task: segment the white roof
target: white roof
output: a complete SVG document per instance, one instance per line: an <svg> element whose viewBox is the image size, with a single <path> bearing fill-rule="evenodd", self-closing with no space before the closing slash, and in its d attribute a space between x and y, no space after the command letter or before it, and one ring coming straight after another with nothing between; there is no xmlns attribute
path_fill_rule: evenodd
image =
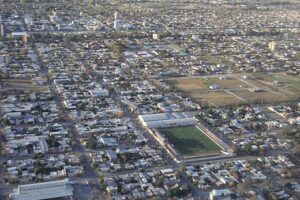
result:
<svg viewBox="0 0 300 200"><path fill-rule="evenodd" d="M227 195L233 193L228 189L223 189L215 190L215 189L210 192L215 196L221 196L224 195L222 196Z"/></svg>
<svg viewBox="0 0 300 200"><path fill-rule="evenodd" d="M187 113L161 113L157 114L141 115L140 116L143 120L144 122L157 121L162 120L179 119L188 118L192 118L193 116Z"/></svg>
<svg viewBox="0 0 300 200"><path fill-rule="evenodd" d="M12 36L21 36L28 35L27 32L12 32Z"/></svg>
<svg viewBox="0 0 300 200"><path fill-rule="evenodd" d="M32 184L22 185L15 189L13 193L11 194L11 198L14 200L33 200L50 199L55 198L72 196L73 194L72 187L69 183L68 179L64 179L66 180L63 180L48 182Z"/></svg>

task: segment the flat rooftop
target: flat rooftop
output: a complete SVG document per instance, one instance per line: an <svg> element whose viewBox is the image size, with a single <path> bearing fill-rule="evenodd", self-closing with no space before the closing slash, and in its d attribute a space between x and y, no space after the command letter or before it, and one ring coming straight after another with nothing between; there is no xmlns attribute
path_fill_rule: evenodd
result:
<svg viewBox="0 0 300 200"><path fill-rule="evenodd" d="M34 200L51 199L56 198L73 196L73 189L68 179L63 180L47 182L23 185L18 186L18 188L14 189L13 193L10 195L11 199L16 200Z"/></svg>

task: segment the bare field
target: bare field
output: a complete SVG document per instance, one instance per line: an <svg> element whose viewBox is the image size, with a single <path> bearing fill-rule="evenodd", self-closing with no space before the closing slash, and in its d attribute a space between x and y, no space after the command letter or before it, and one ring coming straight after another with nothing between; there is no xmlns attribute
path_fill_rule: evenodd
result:
<svg viewBox="0 0 300 200"><path fill-rule="evenodd" d="M300 98L300 79L296 76L290 76L280 73L275 74L261 73L249 74L249 78L245 79L238 75L234 75L221 78L217 76L207 78L198 78L194 77L174 79L167 80L168 85L169 84L193 99L196 102L203 106L213 106L220 107L218 106L236 105L248 103L266 103L281 102L294 101ZM212 85L217 85L220 87L214 90L213 90L208 87Z"/></svg>
<svg viewBox="0 0 300 200"><path fill-rule="evenodd" d="M174 86L179 90L185 92L189 92L190 90L194 90L209 89L209 85L210 85L208 81L202 78L192 78L190 79L170 79L166 82L169 84Z"/></svg>
<svg viewBox="0 0 300 200"><path fill-rule="evenodd" d="M281 102L285 101L296 100L290 96L281 93L265 92L266 91L258 92L251 92L248 91L244 92L232 92L235 94L248 101L248 103L268 103Z"/></svg>
<svg viewBox="0 0 300 200"><path fill-rule="evenodd" d="M237 89L250 87L248 85L241 81L235 78L231 77L229 78L224 79L214 78L210 79L216 84L220 85L222 88L227 89Z"/></svg>
<svg viewBox="0 0 300 200"><path fill-rule="evenodd" d="M196 94L197 95L191 94L191 98L195 100L198 103L205 106L213 106L218 107L226 105L231 105L242 104L243 102L234 96L226 92L220 91L215 91L210 92L207 92Z"/></svg>
<svg viewBox="0 0 300 200"><path fill-rule="evenodd" d="M300 90L300 76L292 76L284 74L279 73L277 74L263 74L259 73L261 74L256 74L252 76L256 78L256 80L266 85L268 85L273 89L280 91L285 91L288 93L293 93L297 94Z"/></svg>
<svg viewBox="0 0 300 200"><path fill-rule="evenodd" d="M15 79L3 79L0 83L2 85L2 89L7 90L21 90L26 93L33 92L41 92L48 91L50 90L48 86L45 86L33 85L31 80Z"/></svg>

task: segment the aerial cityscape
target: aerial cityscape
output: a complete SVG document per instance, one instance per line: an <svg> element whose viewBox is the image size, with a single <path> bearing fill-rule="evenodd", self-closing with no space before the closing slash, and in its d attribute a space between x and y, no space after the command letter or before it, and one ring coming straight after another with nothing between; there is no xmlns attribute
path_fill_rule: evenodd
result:
<svg viewBox="0 0 300 200"><path fill-rule="evenodd" d="M0 200L202 200L300 200L300 0L50 0L0 0Z"/></svg>

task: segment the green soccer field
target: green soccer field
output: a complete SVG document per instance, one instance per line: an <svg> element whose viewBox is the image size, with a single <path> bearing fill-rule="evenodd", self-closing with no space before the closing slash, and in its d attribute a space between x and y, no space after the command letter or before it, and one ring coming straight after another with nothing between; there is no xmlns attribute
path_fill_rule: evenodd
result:
<svg viewBox="0 0 300 200"><path fill-rule="evenodd" d="M209 138L201 131L195 127L193 126L187 126L185 127L165 128L159 129L160 133L165 136L168 141L172 144L174 145L175 149L179 151L181 154L185 155L206 154L211 153L215 153L221 150L221 148Z"/></svg>

